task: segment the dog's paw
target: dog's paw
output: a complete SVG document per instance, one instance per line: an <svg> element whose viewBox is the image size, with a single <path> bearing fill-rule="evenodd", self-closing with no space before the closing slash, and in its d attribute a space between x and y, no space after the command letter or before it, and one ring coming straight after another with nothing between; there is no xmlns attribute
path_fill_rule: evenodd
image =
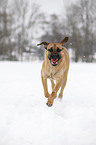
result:
<svg viewBox="0 0 96 145"><path fill-rule="evenodd" d="M49 100L48 100L46 104L49 108L50 107L53 105L53 101Z"/></svg>
<svg viewBox="0 0 96 145"><path fill-rule="evenodd" d="M50 104L46 103L47 106L50 107L54 104Z"/></svg>

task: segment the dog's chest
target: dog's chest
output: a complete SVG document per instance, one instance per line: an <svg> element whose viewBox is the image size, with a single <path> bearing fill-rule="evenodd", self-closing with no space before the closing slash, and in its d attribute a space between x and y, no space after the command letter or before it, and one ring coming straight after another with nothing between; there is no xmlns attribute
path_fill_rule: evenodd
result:
<svg viewBox="0 0 96 145"><path fill-rule="evenodd" d="M41 73L42 75L45 79L49 78L50 80L54 80L59 79L62 75L63 74L63 70L61 66L61 65L56 66L56 68L54 65L54 67L50 65L49 66L47 61L47 63L44 62L46 61L44 61ZM48 65L45 65L46 64Z"/></svg>
<svg viewBox="0 0 96 145"><path fill-rule="evenodd" d="M47 73L47 77L52 80L55 80L58 74L58 70L53 69L49 69L51 70Z"/></svg>
<svg viewBox="0 0 96 145"><path fill-rule="evenodd" d="M53 74L49 74L51 75L48 75L48 77L51 81L52 80L54 79Z"/></svg>

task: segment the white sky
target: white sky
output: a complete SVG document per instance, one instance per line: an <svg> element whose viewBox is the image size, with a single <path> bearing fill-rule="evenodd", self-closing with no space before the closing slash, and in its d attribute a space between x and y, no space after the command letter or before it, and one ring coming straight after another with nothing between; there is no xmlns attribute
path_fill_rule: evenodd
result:
<svg viewBox="0 0 96 145"><path fill-rule="evenodd" d="M36 2L40 4L41 8L42 11L47 13L50 14L56 13L57 14L62 14L62 11L64 14L64 7L65 9L66 5L70 5L72 2L76 2L76 0L30 0Z"/></svg>
<svg viewBox="0 0 96 145"><path fill-rule="evenodd" d="M26 1L33 2L31 3L36 3L40 5L40 9L44 12L50 14L57 13L55 14L60 14L61 16L62 12L64 15L64 11L66 10L64 10L66 6L70 5L70 4L75 2L78 0L24 0ZM7 1L11 2L14 0L9 0Z"/></svg>

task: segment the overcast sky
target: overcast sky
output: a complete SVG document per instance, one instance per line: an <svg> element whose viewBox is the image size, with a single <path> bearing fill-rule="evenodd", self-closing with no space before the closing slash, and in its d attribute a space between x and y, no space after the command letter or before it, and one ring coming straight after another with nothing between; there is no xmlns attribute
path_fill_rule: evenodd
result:
<svg viewBox="0 0 96 145"><path fill-rule="evenodd" d="M39 3L41 7L42 11L47 12L49 14L53 14L54 13L59 14L63 13L61 12L64 11L64 6L65 8L67 4L68 5L74 2L76 2L76 0L35 0L33 1ZM32 0L30 0L32 1L34 0Z"/></svg>

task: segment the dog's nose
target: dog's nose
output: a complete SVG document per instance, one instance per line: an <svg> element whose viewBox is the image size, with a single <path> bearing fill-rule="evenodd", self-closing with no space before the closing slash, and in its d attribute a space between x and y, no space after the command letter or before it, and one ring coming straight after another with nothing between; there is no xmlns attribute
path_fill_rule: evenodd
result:
<svg viewBox="0 0 96 145"><path fill-rule="evenodd" d="M54 59L55 59L59 57L60 56L56 53L54 53L50 56Z"/></svg>

